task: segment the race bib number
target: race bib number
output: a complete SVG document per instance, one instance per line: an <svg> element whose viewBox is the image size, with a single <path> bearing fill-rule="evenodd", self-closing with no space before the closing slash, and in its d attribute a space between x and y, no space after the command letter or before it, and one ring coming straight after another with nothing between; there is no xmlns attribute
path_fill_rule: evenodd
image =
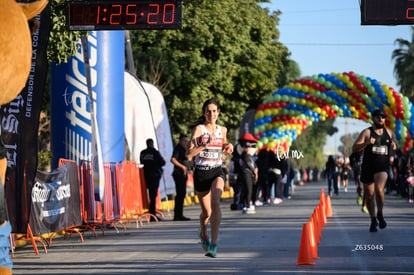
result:
<svg viewBox="0 0 414 275"><path fill-rule="evenodd" d="M213 152L203 151L200 153L200 157L210 159L218 159L219 157L219 153L217 152Z"/></svg>
<svg viewBox="0 0 414 275"><path fill-rule="evenodd" d="M388 153L388 147L386 146L373 146L372 149L373 154L382 155L387 155Z"/></svg>

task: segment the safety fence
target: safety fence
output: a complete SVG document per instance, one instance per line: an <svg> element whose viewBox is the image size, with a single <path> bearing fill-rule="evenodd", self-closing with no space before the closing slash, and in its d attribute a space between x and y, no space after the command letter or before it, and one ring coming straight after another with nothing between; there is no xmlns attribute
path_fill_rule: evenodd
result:
<svg viewBox="0 0 414 275"><path fill-rule="evenodd" d="M72 160L60 159L59 163L59 167L69 164L76 165L77 173L77 180L72 180L70 189L79 188L73 192L68 192L80 197L76 202L80 204L78 212L79 219L73 218L60 217L54 220L65 221L58 225L49 227L57 230L46 232L43 226L42 230L35 230L37 223L42 223L42 217L31 217L26 236L15 236L14 242L21 240L31 242L36 255L39 253L37 247L36 242L40 243L46 253L52 242L53 237L63 233L65 238L69 235L71 238L73 233L78 234L82 242L84 242L83 235L86 231L91 231L97 239L96 229L99 228L104 236L105 228L113 228L119 233L118 226L126 230L126 224L132 222L136 222L136 227L143 226L143 221L150 222L151 216L158 222L158 216L148 213L149 203L146 184L143 174L143 168L139 167L134 161L123 161L120 163L104 162L104 196L101 201L95 196L92 166L91 161L82 161L79 166ZM158 193L156 204L157 213L164 219L163 211L160 208L161 202L160 193ZM68 215L68 211L48 210L39 210L44 212L59 213L59 215ZM168 209L168 215L171 216Z"/></svg>

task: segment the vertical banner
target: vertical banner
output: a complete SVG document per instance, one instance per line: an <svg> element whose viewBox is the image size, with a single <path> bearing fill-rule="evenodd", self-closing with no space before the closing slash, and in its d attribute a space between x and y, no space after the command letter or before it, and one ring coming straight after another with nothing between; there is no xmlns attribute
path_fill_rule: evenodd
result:
<svg viewBox="0 0 414 275"><path fill-rule="evenodd" d="M88 41L86 36L82 36L81 40L82 50L83 51L85 75L87 85L88 97L91 118L92 134L92 167L93 177L92 175L94 189L95 199L99 201L104 195L104 190L100 186L105 184L100 184L105 180L102 156L102 150L100 141L100 137L96 117L95 106L95 101L93 95L91 81L91 72L90 65L89 48Z"/></svg>
<svg viewBox="0 0 414 275"><path fill-rule="evenodd" d="M125 151L124 116L124 81L125 59L125 31L100 31L97 36L97 42L100 47L98 53L98 65L97 76L100 83L99 94L97 101L97 117L102 149L103 162L120 162L124 159Z"/></svg>
<svg viewBox="0 0 414 275"><path fill-rule="evenodd" d="M32 34L32 57L30 73L26 85L22 91L14 100L7 104L2 106L0 112L1 119L2 135L7 151L7 164L8 166L6 176L6 197L12 230L15 233L26 233L30 215L31 197L31 192L37 169L37 157L38 149L37 142L40 112L43 95L48 69L48 63L46 54L50 30L50 4L41 13L32 20L38 21L40 25Z"/></svg>
<svg viewBox="0 0 414 275"><path fill-rule="evenodd" d="M53 157L53 167L57 167L59 158L75 160L79 165L82 160L92 161L93 157L92 134L92 120L85 68L83 51L80 40L78 50L74 56L70 57L68 63L57 65L52 65L51 114L51 141ZM98 133L101 145L102 161L119 162L123 160L124 152L124 133L123 129L124 121L123 97L124 53L124 31L92 31L88 32L90 79L92 97L96 103L95 108ZM97 194L99 200L103 198L104 187L103 180L99 185ZM121 127L122 131L117 130Z"/></svg>

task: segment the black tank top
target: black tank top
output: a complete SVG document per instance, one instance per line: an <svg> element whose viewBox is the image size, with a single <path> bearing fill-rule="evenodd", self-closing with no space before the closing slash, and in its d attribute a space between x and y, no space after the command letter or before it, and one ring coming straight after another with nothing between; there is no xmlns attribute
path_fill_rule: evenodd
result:
<svg viewBox="0 0 414 275"><path fill-rule="evenodd" d="M363 171L365 169L379 171L388 171L390 163L389 156L391 145L392 140L388 133L388 131L384 128L382 135L377 135L373 128L374 127L370 127L370 136L376 139L375 143L369 145L364 149L362 167Z"/></svg>

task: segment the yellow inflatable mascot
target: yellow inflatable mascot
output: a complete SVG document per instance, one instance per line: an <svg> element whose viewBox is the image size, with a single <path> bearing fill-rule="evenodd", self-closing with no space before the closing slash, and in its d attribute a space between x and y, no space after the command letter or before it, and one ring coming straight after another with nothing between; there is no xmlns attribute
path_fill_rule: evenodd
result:
<svg viewBox="0 0 414 275"><path fill-rule="evenodd" d="M27 22L41 12L47 5L47 0L43 0L33 1L29 3L18 3L14 0L0 0L0 100L0 106L13 100L21 91L24 87L28 78L30 72L32 53L31 31ZM9 237L11 233L11 226L7 219L7 212L5 202L4 182L7 163L3 142L0 143L0 178L1 182L0 187L0 275L7 274L12 274L12 263L10 259L10 246Z"/></svg>

